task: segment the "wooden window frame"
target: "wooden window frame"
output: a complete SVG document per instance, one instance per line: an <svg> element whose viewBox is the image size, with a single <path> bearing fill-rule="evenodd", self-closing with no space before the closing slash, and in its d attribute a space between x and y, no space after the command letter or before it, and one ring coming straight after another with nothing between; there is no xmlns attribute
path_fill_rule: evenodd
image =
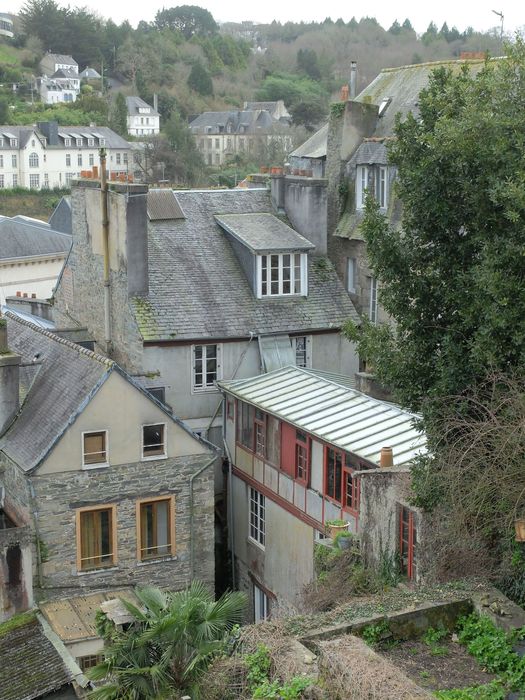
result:
<svg viewBox="0 0 525 700"><path fill-rule="evenodd" d="M264 550L266 545L266 496L253 487L249 485L248 531L248 540ZM256 503L257 507L257 512L253 512L252 503ZM252 524L252 513L256 521ZM261 515L261 508L264 510L263 515ZM256 493L256 499L252 496ZM252 534L252 527L255 535Z"/></svg>
<svg viewBox="0 0 525 700"><path fill-rule="evenodd" d="M163 559L174 556L176 552L176 536L175 519L176 515L175 506L175 495L164 495L156 497L140 499L136 501L136 557L139 562L145 562ZM164 502L169 502L169 521L168 526L170 541L168 546L170 551L166 554L142 555L142 528L141 509L143 505L153 503Z"/></svg>
<svg viewBox="0 0 525 700"><path fill-rule="evenodd" d="M83 574L92 573L106 569L113 568L118 565L117 534L117 510L115 504L103 504L101 505L84 507L77 509L75 513L76 525L76 559L77 573ZM82 513L104 511L107 510L111 512L111 527L112 559L111 563L87 569L82 569L82 562L83 560L81 548L81 523Z"/></svg>
<svg viewBox="0 0 525 700"><path fill-rule="evenodd" d="M354 476L354 472L359 470L359 468L349 466L348 461L348 454L345 452L345 459L343 466L342 504L344 510L349 512L358 517L360 506L360 478ZM351 502L348 504L347 497L347 475L350 475L352 479L352 487Z"/></svg>
<svg viewBox="0 0 525 700"><path fill-rule="evenodd" d="M163 423L153 423L143 424L141 427L141 461L149 461L165 459L167 458L167 425L164 421ZM157 426L162 426L163 430L163 443L164 450L162 454L158 454L144 455L144 429L150 427L155 427Z"/></svg>
<svg viewBox="0 0 525 700"><path fill-rule="evenodd" d="M264 459L266 458L266 442L267 438L266 419L266 413L255 406L253 429L253 454ZM259 448L259 433L262 437L262 449ZM258 412L263 415L261 419L256 416Z"/></svg>
<svg viewBox="0 0 525 700"><path fill-rule="evenodd" d="M343 473L345 461L345 452L340 449L325 445L324 454L324 468L323 491L323 495L342 507L344 500L344 493L343 488L344 484L343 479ZM341 469L340 492L341 496L339 500L336 495L336 480L335 478L336 474L334 474L334 494L330 493L328 489L328 456L330 451L334 452L334 470L335 468L335 460L338 455L341 459Z"/></svg>
<svg viewBox="0 0 525 700"><path fill-rule="evenodd" d="M294 449L295 459L295 480L304 485L307 486L309 485L311 469L311 440L308 433L296 429L295 445ZM304 452L304 466L300 466L300 455ZM303 435L306 439L304 440L299 439L298 435ZM300 476L300 472L304 469L305 474Z"/></svg>
<svg viewBox="0 0 525 700"><path fill-rule="evenodd" d="M82 464L82 469L94 469L108 467L110 463L109 462L109 431L106 429L102 429L98 430L83 431L81 434L81 442ZM104 462L100 462L90 463L85 461L86 452L85 449L85 437L96 434L101 434L105 434L105 458Z"/></svg>
<svg viewBox="0 0 525 700"><path fill-rule="evenodd" d="M415 519L415 513L409 508L400 504L399 507L399 518L398 522L399 532L398 547L401 571L405 575L409 581L415 581L416 577L417 563L417 535ZM406 523L407 527L407 535L405 540L404 534L405 514L407 515ZM406 567L404 561L405 541L406 543Z"/></svg>

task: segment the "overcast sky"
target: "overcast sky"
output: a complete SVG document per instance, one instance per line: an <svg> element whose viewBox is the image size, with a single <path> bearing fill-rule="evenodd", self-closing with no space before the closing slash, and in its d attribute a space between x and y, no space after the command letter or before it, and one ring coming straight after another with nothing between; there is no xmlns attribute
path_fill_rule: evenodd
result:
<svg viewBox="0 0 525 700"><path fill-rule="evenodd" d="M471 26L476 30L486 30L500 25L500 19L491 10L504 13L504 31L512 33L525 25L525 15L522 2L506 0L442 0L436 3L413 0L396 3L391 0L380 0L370 5L367 13L361 13L346 0L326 0L319 2L296 0L259 0L249 3L232 0L206 0L193 2L189 0L152 0L146 3L134 2L127 0L114 0L110 3L105 0L66 1L58 0L59 5L85 6L104 17L120 23L126 18L135 26L141 20L152 21L158 9L185 4L196 4L209 10L218 22L250 20L265 23L275 20L283 22L290 21L321 21L329 15L334 21L340 17L348 22L354 14L358 20L367 14L375 17L386 30L396 18L401 22L408 17L416 31L421 34L432 20L440 27L446 21L450 27L455 26L461 31ZM9 0L3 4L5 10L15 12L24 4L24 0Z"/></svg>

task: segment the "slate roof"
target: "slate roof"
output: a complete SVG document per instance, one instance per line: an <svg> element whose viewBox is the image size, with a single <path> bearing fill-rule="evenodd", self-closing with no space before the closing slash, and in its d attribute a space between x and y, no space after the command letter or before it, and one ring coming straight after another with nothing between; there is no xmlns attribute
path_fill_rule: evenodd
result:
<svg viewBox="0 0 525 700"><path fill-rule="evenodd" d="M226 133L225 127L229 122L232 126L232 133L257 133L259 127L262 129L268 129L276 124L280 123L273 119L269 112L265 110L244 110L240 111L204 112L191 121L189 125L193 133L202 134L211 134Z"/></svg>
<svg viewBox="0 0 525 700"><path fill-rule="evenodd" d="M51 642L44 633L38 621L35 616L24 624L3 633L0 627L0 700L30 700L41 697L70 684L72 680L72 673L66 667L60 655Z"/></svg>
<svg viewBox="0 0 525 700"><path fill-rule="evenodd" d="M374 136L378 137L391 135L394 127L396 114L399 113L404 117L411 111L417 114L419 94L423 88L427 86L431 72L436 69L442 67L449 68L457 73L466 62L476 73L484 64L484 60L445 60L385 69L356 97L356 101L375 104L379 107L384 99L391 98L390 102L377 122Z"/></svg>
<svg viewBox="0 0 525 700"><path fill-rule="evenodd" d="M94 69L89 67L87 67L80 73L79 77L83 79L100 79L101 75Z"/></svg>
<svg viewBox="0 0 525 700"><path fill-rule="evenodd" d="M35 223L7 217L0 219L0 260L9 260L61 254L66 255L71 247L72 237L67 234L52 230L43 221L41 226Z"/></svg>
<svg viewBox="0 0 525 700"><path fill-rule="evenodd" d="M140 114L139 109L149 108L148 116L159 116L159 112L155 110L152 106L145 102L144 100L137 96L126 96L126 102L128 113L128 115L132 116Z"/></svg>
<svg viewBox="0 0 525 700"><path fill-rule="evenodd" d="M259 253L273 251L304 251L316 248L313 244L289 226L272 214L264 213L260 214L227 214L214 217L219 225L240 241L253 253Z"/></svg>
<svg viewBox="0 0 525 700"><path fill-rule="evenodd" d="M89 399L105 381L114 365L112 361L53 334L19 318L7 312L8 342L10 350L22 356L22 362L32 363L37 355L36 370L30 374L30 386L25 386L21 375L21 391L26 397L15 420L0 439L0 449L23 469L28 471L36 467L82 409Z"/></svg>
<svg viewBox="0 0 525 700"><path fill-rule="evenodd" d="M259 214L272 212L269 193L264 189L201 191L176 191L175 195L186 219L151 222L148 236L149 266L149 295L131 300L139 330L145 341L195 339L213 339L247 337L252 333L284 333L339 328L349 318L358 319L354 306L327 258L310 256L309 267L309 293L307 298L299 297L257 299L227 238L213 217L228 214Z"/></svg>
<svg viewBox="0 0 525 700"><path fill-rule="evenodd" d="M387 152L387 148L384 141L373 141L366 139L358 148L355 157L355 161L357 165L368 164L386 165L388 163Z"/></svg>
<svg viewBox="0 0 525 700"><path fill-rule="evenodd" d="M20 149L24 148L33 133L39 135L38 129L26 126L0 125L0 137L3 137L3 143L0 148L6 150ZM18 144L15 148L10 145L10 138L12 137L18 138Z"/></svg>
<svg viewBox="0 0 525 700"><path fill-rule="evenodd" d="M72 56L68 55L50 53L46 53L43 59L52 59L56 63L74 65L78 66L78 63L74 60Z"/></svg>
<svg viewBox="0 0 525 700"><path fill-rule="evenodd" d="M308 139L291 153L289 157L312 158L319 158L326 157L327 153L328 123L323 126Z"/></svg>
<svg viewBox="0 0 525 700"><path fill-rule="evenodd" d="M147 197L147 209L149 220L161 220L185 218L183 214L172 190L170 189L149 189Z"/></svg>

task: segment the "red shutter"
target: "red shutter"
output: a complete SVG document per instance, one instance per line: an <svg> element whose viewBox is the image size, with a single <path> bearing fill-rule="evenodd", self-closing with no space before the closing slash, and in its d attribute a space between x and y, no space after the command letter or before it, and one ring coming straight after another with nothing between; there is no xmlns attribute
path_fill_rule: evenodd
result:
<svg viewBox="0 0 525 700"><path fill-rule="evenodd" d="M295 476L295 445L296 429L292 426L283 422L281 425L281 469L293 479Z"/></svg>

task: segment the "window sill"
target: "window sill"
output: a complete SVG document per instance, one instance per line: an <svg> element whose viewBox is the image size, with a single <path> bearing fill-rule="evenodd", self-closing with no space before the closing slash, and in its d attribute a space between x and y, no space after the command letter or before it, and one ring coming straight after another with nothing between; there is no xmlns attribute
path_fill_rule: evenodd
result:
<svg viewBox="0 0 525 700"><path fill-rule="evenodd" d="M192 394L214 393L219 393L219 389L215 386L210 387L200 388L192 387ZM219 377L216 381L220 381Z"/></svg>
<svg viewBox="0 0 525 700"><path fill-rule="evenodd" d="M111 465L107 462L103 463L89 464L83 464L82 467L83 470L89 470L107 468Z"/></svg>
<svg viewBox="0 0 525 700"><path fill-rule="evenodd" d="M102 567L90 570L82 571L77 571L76 576L84 576L104 573L118 571L119 567L116 565L106 567Z"/></svg>
<svg viewBox="0 0 525 700"><path fill-rule="evenodd" d="M149 461L163 460L167 459L167 454L164 454L160 455L142 456L141 459L142 462Z"/></svg>
<svg viewBox="0 0 525 700"><path fill-rule="evenodd" d="M162 557L143 560L144 561L138 561L136 565L137 567L141 567L155 564L159 564L165 562L169 562L178 561L178 555L167 555Z"/></svg>
<svg viewBox="0 0 525 700"><path fill-rule="evenodd" d="M250 536L248 536L247 539L248 544L251 544L255 546L260 550L265 553L265 545L263 545L258 542Z"/></svg>

